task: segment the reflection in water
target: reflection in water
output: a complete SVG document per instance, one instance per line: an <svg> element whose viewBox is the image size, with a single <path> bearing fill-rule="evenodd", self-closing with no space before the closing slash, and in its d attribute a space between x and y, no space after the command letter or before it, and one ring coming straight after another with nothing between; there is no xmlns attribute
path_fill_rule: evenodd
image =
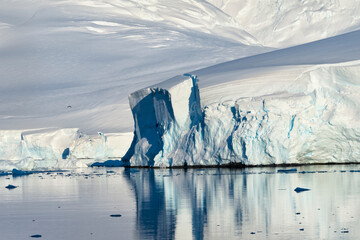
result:
<svg viewBox="0 0 360 240"><path fill-rule="evenodd" d="M146 236L153 236L157 238L161 236L165 237L170 239L174 237L175 224L176 208L172 207L170 208L166 208L166 198L164 194L164 186L161 184L157 184L156 177L153 171L143 171L144 174L136 174L140 177L129 178L134 182L135 191L136 195L137 203L137 217L136 221L137 229L140 233ZM129 177L132 175L128 175Z"/></svg>
<svg viewBox="0 0 360 240"><path fill-rule="evenodd" d="M348 170L360 167L349 165L345 166L310 166L298 167L298 173L277 173L277 169L273 168L233 169L190 169L186 170L176 169L125 169L124 174L133 188L136 199L136 234L138 239L217 239L221 238L228 239L286 239L296 237L308 239L326 239L353 238L359 235L360 214L358 200L360 193L360 172ZM293 190L297 187L309 187L312 191L297 193Z"/></svg>
<svg viewBox="0 0 360 240"><path fill-rule="evenodd" d="M30 235L41 234L44 239L60 240L65 239L73 240L134 239L311 239L358 239L360 232L360 165L338 165L334 166L311 166L297 167L298 171L294 173L277 173L277 168L219 169L109 169L99 168L80 170L89 172L57 173L42 173L19 177L0 177L0 239L14 240L27 239ZM294 192L295 187L304 187L312 190L299 193ZM20 187L10 190L5 188L9 183ZM121 218L110 218L110 214L121 214Z"/></svg>

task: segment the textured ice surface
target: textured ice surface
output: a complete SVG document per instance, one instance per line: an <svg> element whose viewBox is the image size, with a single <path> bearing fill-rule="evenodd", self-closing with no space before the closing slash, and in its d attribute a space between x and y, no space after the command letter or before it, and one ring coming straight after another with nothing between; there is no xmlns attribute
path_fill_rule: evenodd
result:
<svg viewBox="0 0 360 240"><path fill-rule="evenodd" d="M188 89L198 90L196 84L192 86L185 84L192 79L185 80L168 89L155 89L150 88L139 91L148 93L141 95L141 100L153 94L152 99L156 99L166 93L166 107L162 108L152 102L145 102L141 105L132 106L135 122L136 143L133 154L128 163L133 166L171 166L194 165L220 165L238 163L246 165L289 164L307 163L358 162L360 158L360 112L358 107L360 103L360 67L359 62L345 64L323 65L309 67L289 83L286 91L274 91L270 94L256 97L248 97L240 98L234 101L218 102L205 106L202 113L196 111L196 121L191 121L191 107L188 113L182 104L176 104L181 100L191 106L200 106L199 97L191 98ZM155 117L142 119L140 114L141 109L156 113L166 113L162 116L172 116L161 119ZM185 116L186 121L179 117L179 121L168 112L182 110L181 116ZM130 102L135 101L140 102L138 92L130 96ZM182 90L182 94L177 95L175 90L179 85ZM153 125L136 124L142 120ZM152 131L147 136L140 133L144 131Z"/></svg>
<svg viewBox="0 0 360 240"><path fill-rule="evenodd" d="M173 85L167 85L167 82L153 87L143 89L133 93L129 97L130 105L133 113L135 125L135 130L133 144L124 158L133 166L160 166L183 165L185 160L181 160L172 156L176 150L181 156L186 153L180 151L181 146L187 142L187 138L190 137L189 130L197 128L202 118L199 91L196 77L188 75L178 76L170 80Z"/></svg>

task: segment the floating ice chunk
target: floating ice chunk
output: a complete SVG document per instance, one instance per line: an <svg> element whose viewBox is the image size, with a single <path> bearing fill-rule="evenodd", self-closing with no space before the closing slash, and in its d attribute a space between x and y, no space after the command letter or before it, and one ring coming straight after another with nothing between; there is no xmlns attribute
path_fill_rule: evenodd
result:
<svg viewBox="0 0 360 240"><path fill-rule="evenodd" d="M310 191L310 189L298 187L293 190L298 193L305 191Z"/></svg>
<svg viewBox="0 0 360 240"><path fill-rule="evenodd" d="M36 235L32 235L29 237L34 238L41 238L43 236L39 234L34 234Z"/></svg>
<svg viewBox="0 0 360 240"><path fill-rule="evenodd" d="M297 169L295 168L291 169L280 169L276 171L279 173L296 173L297 171Z"/></svg>
<svg viewBox="0 0 360 240"><path fill-rule="evenodd" d="M10 184L5 187L5 188L9 189L9 190L17 188L18 187Z"/></svg>

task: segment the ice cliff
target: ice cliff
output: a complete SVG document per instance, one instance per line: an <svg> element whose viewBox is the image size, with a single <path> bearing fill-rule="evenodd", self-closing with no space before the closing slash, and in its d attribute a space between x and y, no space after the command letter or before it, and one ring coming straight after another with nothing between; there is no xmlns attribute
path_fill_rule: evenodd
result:
<svg viewBox="0 0 360 240"><path fill-rule="evenodd" d="M280 75L261 74L261 78L247 80L241 79L222 85L211 86L208 90L200 89L206 97L206 105L201 105L198 77L191 75L178 76L152 87L145 88L130 94L129 100L134 120L134 134L130 133L107 134L99 133L93 136L84 135L78 128L64 129L4 130L0 131L0 170L9 171L13 169L30 170L64 169L88 166L95 162L103 162L107 160L121 160L125 165L162 167L239 164L247 165L330 163L360 162L360 61L346 63L309 66L288 66L285 72L292 72L288 77L280 73L283 79L272 81ZM231 72L234 76L239 73Z"/></svg>
<svg viewBox="0 0 360 240"><path fill-rule="evenodd" d="M168 80L172 85L167 86L166 82L155 87L146 88L132 93L129 97L130 106L133 114L135 126L134 137L131 147L122 160L133 166L173 166L188 164L194 165L197 160L189 151L191 150L189 144L193 144L193 149L195 146L195 139L191 139L194 135L198 131L203 118L201 108L199 90L196 77L188 75L184 75Z"/></svg>
<svg viewBox="0 0 360 240"><path fill-rule="evenodd" d="M310 67L296 78L285 91L275 91L271 94L255 97L242 98L231 101L214 103L201 108L199 90L196 76L184 76L169 80L157 86L140 90L130 95L129 99L135 122L135 134L132 145L124 159L130 166L156 166L217 165L236 164L253 165L346 162L359 162L360 156L360 68L358 64L353 66L341 65L321 65Z"/></svg>

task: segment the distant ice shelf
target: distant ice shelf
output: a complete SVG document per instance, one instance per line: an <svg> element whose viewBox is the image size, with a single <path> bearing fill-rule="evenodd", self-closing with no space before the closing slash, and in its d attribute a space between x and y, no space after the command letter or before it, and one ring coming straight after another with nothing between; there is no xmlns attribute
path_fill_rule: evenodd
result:
<svg viewBox="0 0 360 240"><path fill-rule="evenodd" d="M81 133L79 129L74 128L72 129L40 129L32 130L0 131L0 171L11 171L12 169L27 170L48 170L69 169L88 166L95 162L103 162L107 160L113 160L120 159L125 153L128 148L132 137L132 133L128 133L106 134L100 133L94 136L89 136Z"/></svg>

